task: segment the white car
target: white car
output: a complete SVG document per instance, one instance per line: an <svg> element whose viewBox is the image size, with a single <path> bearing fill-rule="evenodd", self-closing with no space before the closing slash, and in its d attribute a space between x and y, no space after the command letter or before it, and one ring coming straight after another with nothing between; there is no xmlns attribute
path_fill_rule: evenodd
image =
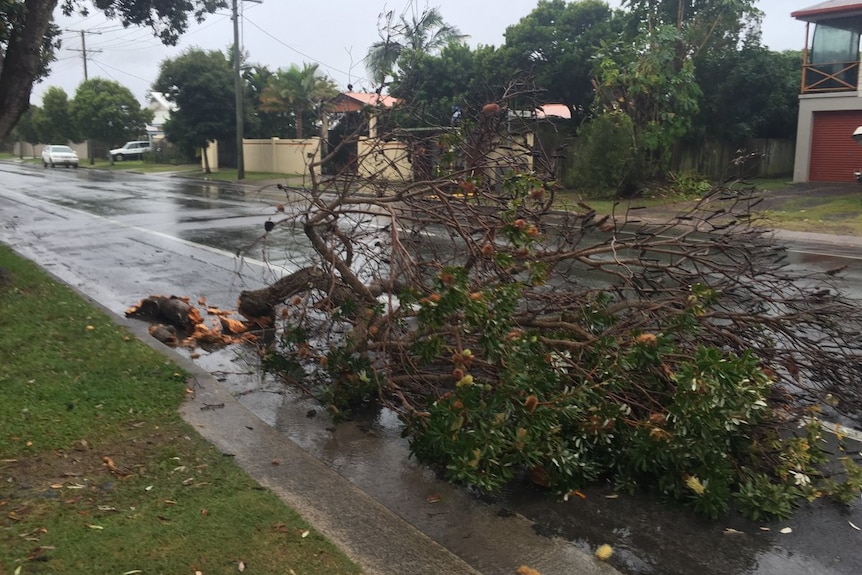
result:
<svg viewBox="0 0 862 575"><path fill-rule="evenodd" d="M46 167L50 165L52 168L58 165L62 165L68 167L78 168L79 164L79 159L77 153L67 145L48 145L43 148L42 155L43 166Z"/></svg>
<svg viewBox="0 0 862 575"><path fill-rule="evenodd" d="M143 159L143 154L151 151L150 141L130 141L125 143L122 147L110 150L109 155L116 161L122 161L125 159Z"/></svg>

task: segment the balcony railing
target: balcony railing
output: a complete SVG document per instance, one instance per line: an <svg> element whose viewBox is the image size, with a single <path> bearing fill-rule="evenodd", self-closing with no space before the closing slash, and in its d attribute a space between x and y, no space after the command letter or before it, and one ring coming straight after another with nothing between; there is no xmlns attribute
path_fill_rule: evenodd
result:
<svg viewBox="0 0 862 575"><path fill-rule="evenodd" d="M858 87L859 61L851 62L820 64L807 64L803 66L802 94L813 93L836 92L857 91Z"/></svg>

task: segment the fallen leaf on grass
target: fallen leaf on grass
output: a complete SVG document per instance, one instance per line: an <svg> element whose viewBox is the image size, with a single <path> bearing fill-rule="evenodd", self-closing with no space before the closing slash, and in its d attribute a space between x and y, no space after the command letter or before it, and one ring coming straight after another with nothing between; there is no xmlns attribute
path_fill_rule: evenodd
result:
<svg viewBox="0 0 862 575"><path fill-rule="evenodd" d="M310 534L309 530L306 530L302 532L301 537L304 538L308 537L309 533Z"/></svg>
<svg viewBox="0 0 862 575"><path fill-rule="evenodd" d="M121 477L125 477L131 474L118 468L112 458L108 456L103 456L103 462L110 472Z"/></svg>
<svg viewBox="0 0 862 575"><path fill-rule="evenodd" d="M104 527L99 525L93 524L88 524L87 527L91 529L99 530L103 530L104 528Z"/></svg>
<svg viewBox="0 0 862 575"><path fill-rule="evenodd" d="M122 573L121 575L134 575L138 574L143 573L143 571L138 569L134 570L133 570Z"/></svg>
<svg viewBox="0 0 862 575"><path fill-rule="evenodd" d="M595 555L599 560L605 561L610 558L613 553L613 548L607 544L603 544L596 550Z"/></svg>

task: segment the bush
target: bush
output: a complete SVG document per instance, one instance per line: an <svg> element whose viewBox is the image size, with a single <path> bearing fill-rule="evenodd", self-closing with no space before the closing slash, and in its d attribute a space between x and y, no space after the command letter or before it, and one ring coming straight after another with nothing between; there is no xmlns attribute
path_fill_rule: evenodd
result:
<svg viewBox="0 0 862 575"><path fill-rule="evenodd" d="M606 113L585 123L579 130L573 168L564 182L566 186L589 191L593 197L612 197L633 185L637 175L632 123L629 117L621 113Z"/></svg>

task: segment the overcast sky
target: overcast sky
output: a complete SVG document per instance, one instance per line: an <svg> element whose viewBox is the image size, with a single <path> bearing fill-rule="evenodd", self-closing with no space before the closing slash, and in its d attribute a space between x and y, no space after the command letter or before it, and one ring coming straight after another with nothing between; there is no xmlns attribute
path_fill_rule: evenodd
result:
<svg viewBox="0 0 862 575"><path fill-rule="evenodd" d="M251 62L267 65L271 69L314 62L344 90L349 82L357 89L373 89L362 61L370 45L378 39L378 15L385 10L420 12L427 5L438 6L445 20L467 34L471 45L502 45L506 27L516 23L537 5L537 0L308 0L264 0L258 2L242 1L241 42ZM228 11L212 15L202 24L192 26L176 47L163 47L147 28L124 28L94 10L91 16L66 18L58 12L57 22L63 29L63 45L49 77L34 87L31 102L40 105L42 93L50 86L60 86L72 98L84 76L81 30L85 31L89 78L102 77L126 85L143 104L163 60L174 58L190 47L225 51L233 41L232 22ZM791 12L817 4L819 0L759 0L758 5L766 14L763 26L763 42L773 50L803 49L805 24L790 18ZM621 0L609 0L611 6L618 6Z"/></svg>

